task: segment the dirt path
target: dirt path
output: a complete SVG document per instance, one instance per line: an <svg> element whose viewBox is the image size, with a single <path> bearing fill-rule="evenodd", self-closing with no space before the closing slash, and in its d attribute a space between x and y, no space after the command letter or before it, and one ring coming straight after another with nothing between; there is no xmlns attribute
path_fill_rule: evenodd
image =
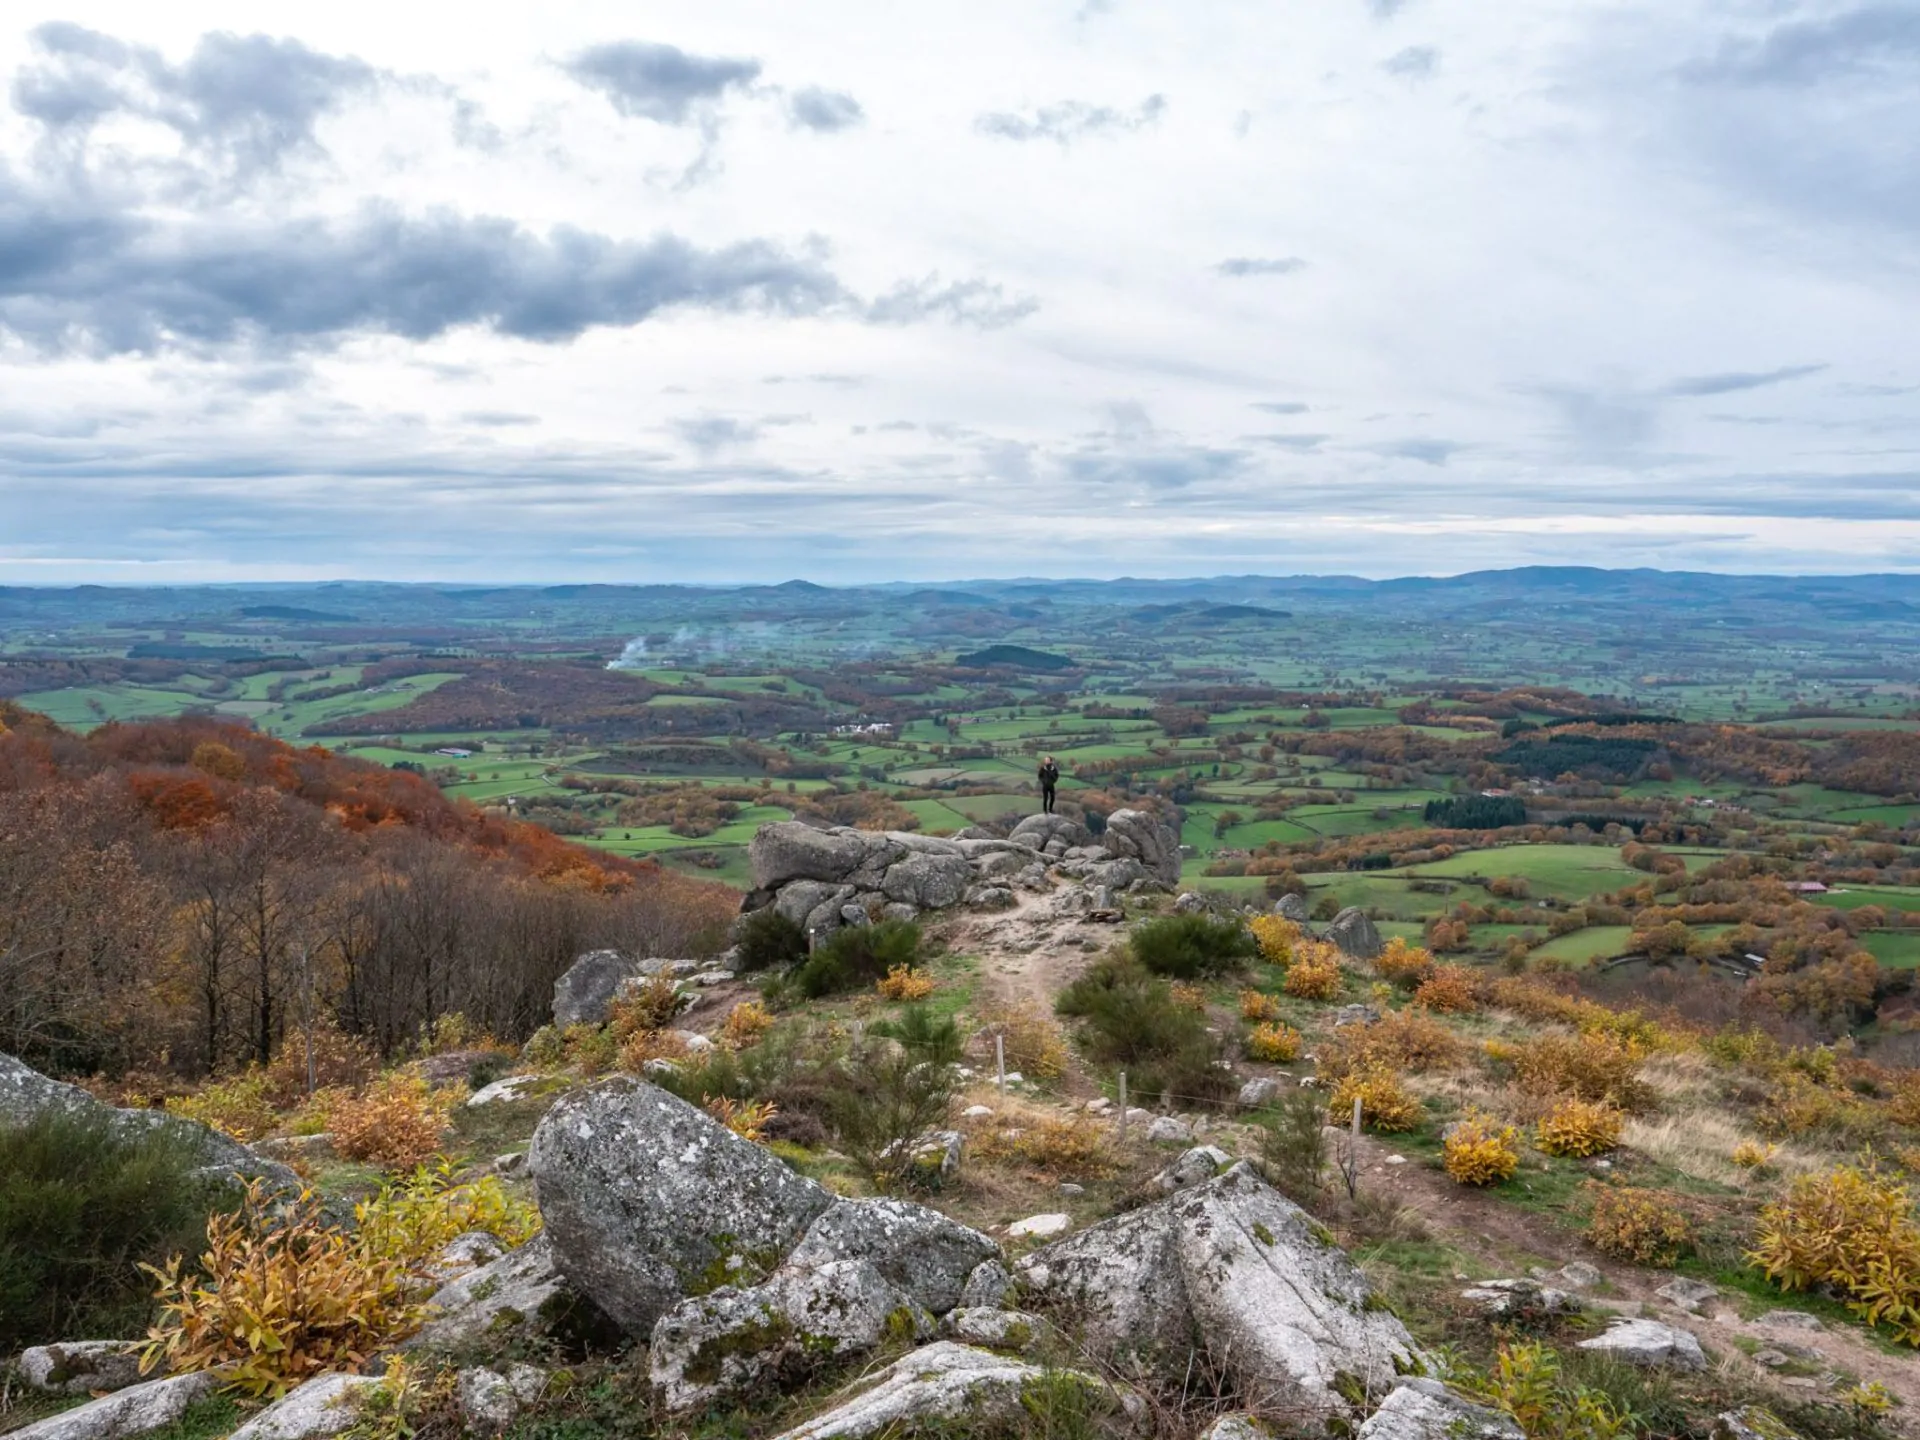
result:
<svg viewBox="0 0 1920 1440"><path fill-rule="evenodd" d="M1050 1014L1056 996L1120 933L1117 926L1092 922L1053 909L1054 894L1016 893L1016 906L1007 910L970 916L947 934L953 950L978 957L985 998L1008 1004L1031 1004Z"/></svg>

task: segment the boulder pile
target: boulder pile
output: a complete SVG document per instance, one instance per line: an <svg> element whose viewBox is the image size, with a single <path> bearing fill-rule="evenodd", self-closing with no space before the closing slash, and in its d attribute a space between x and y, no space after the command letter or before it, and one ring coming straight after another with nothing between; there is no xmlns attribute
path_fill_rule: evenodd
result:
<svg viewBox="0 0 1920 1440"><path fill-rule="evenodd" d="M1098 840L1073 818L1055 815L1029 816L1004 837L973 827L950 839L897 831L875 832L844 827L820 828L792 820L760 827L748 847L754 887L743 908L754 910L771 907L817 938L844 926L879 919L906 919L963 904L999 909L1013 903L1015 890L1047 892L1061 879L1111 891L1166 890L1179 882L1180 858L1177 832L1143 811L1121 810L1111 816Z"/></svg>

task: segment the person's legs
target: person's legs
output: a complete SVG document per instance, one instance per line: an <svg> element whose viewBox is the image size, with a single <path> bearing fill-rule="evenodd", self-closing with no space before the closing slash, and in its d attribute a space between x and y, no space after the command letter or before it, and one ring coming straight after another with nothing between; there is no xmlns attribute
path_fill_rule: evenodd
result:
<svg viewBox="0 0 1920 1440"><path fill-rule="evenodd" d="M1055 799L1055 787L1049 785L1042 787L1043 813L1050 814L1054 813Z"/></svg>

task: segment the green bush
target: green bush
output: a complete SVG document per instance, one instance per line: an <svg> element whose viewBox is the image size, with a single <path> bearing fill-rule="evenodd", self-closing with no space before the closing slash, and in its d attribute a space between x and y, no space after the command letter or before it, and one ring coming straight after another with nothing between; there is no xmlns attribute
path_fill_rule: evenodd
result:
<svg viewBox="0 0 1920 1440"><path fill-rule="evenodd" d="M958 1085L953 1065L933 1062L907 1045L867 1042L848 1056L840 1085L831 1101L831 1127L837 1144L884 1192L905 1188L933 1188L939 1181L938 1170L915 1163L914 1143L946 1120Z"/></svg>
<svg viewBox="0 0 1920 1440"><path fill-rule="evenodd" d="M1311 1206L1319 1196L1327 1159L1326 1112L1320 1091L1295 1089L1280 1093L1272 1114L1263 1124L1261 1139L1262 1168L1270 1182L1289 1198L1304 1206Z"/></svg>
<svg viewBox="0 0 1920 1440"><path fill-rule="evenodd" d="M1258 944L1249 930L1238 919L1201 914L1184 914L1155 918L1135 928L1128 943L1136 960L1155 974L1181 980L1193 980L1241 969L1258 954Z"/></svg>
<svg viewBox="0 0 1920 1440"><path fill-rule="evenodd" d="M963 1041L953 1017L937 1018L925 1005L915 1004L904 1008L899 1018L892 1021L876 1021L868 1027L871 1034L895 1040L917 1059L939 1065L955 1064L962 1058Z"/></svg>
<svg viewBox="0 0 1920 1440"><path fill-rule="evenodd" d="M1056 1004L1057 1013L1082 1020L1081 1044L1092 1060L1127 1071L1131 1096L1147 1102L1162 1098L1187 1102L1221 1099L1232 1083L1231 1071L1220 1063L1225 1057L1225 1041L1209 1032L1204 1014L1175 1002L1170 983L1156 976L1132 958L1108 958L1063 990Z"/></svg>
<svg viewBox="0 0 1920 1440"><path fill-rule="evenodd" d="M912 968L919 962L922 935L919 925L903 921L885 921L843 928L819 945L793 976L794 986L803 997L811 999L869 989L897 965Z"/></svg>
<svg viewBox="0 0 1920 1440"><path fill-rule="evenodd" d="M740 921L735 931L738 969L743 972L781 969L804 962L807 957L806 935L801 926L770 907L753 912Z"/></svg>
<svg viewBox="0 0 1920 1440"><path fill-rule="evenodd" d="M175 1253L196 1254L204 1247L209 1212L229 1195L194 1172L197 1158L164 1131L128 1135L103 1118L48 1113L19 1128L0 1128L0 1355L37 1343L76 1338L132 1337L142 1333L152 1314L152 1286L136 1265L162 1262Z"/></svg>

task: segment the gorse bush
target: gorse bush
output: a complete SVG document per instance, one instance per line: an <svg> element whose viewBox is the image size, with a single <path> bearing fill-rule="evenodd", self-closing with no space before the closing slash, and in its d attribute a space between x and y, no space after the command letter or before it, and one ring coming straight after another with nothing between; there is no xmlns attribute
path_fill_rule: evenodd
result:
<svg viewBox="0 0 1920 1440"><path fill-rule="evenodd" d="M1691 1249L1695 1238L1694 1227L1672 1194L1663 1191L1608 1185L1590 1181L1584 1187L1592 1197L1592 1215L1587 1236L1605 1254L1646 1266L1669 1266Z"/></svg>
<svg viewBox="0 0 1920 1440"><path fill-rule="evenodd" d="M1413 1073L1452 1066L1465 1057L1465 1046L1447 1028L1422 1011L1409 1009L1387 1014L1372 1025L1343 1027L1317 1048L1316 1074L1324 1081L1334 1082L1357 1068L1378 1067Z"/></svg>
<svg viewBox="0 0 1920 1440"><path fill-rule="evenodd" d="M934 1065L953 1065L962 1057L963 1041L956 1020L951 1017L938 1017L924 1005L908 1005L894 1020L878 1021L869 1026L869 1034L896 1041L917 1060Z"/></svg>
<svg viewBox="0 0 1920 1440"><path fill-rule="evenodd" d="M884 1191L931 1187L939 1182L938 1164L924 1165L916 1155L916 1142L946 1121L958 1083L951 1063L931 1060L908 1044L868 1043L850 1053L842 1070L841 1083L830 1099L830 1124L839 1147Z"/></svg>
<svg viewBox="0 0 1920 1440"><path fill-rule="evenodd" d="M1239 999L1240 1014L1243 1019L1254 1022L1265 1022L1278 1021L1282 1015L1282 1009L1277 998L1257 990L1247 989L1240 992Z"/></svg>
<svg viewBox="0 0 1920 1440"><path fill-rule="evenodd" d="M1413 996L1414 1003L1426 1009L1443 1013L1470 1013L1480 1008L1477 980L1473 973L1465 968L1457 965L1436 966L1430 975L1418 985Z"/></svg>
<svg viewBox="0 0 1920 1440"><path fill-rule="evenodd" d="M922 936L919 925L904 921L887 920L869 924L844 927L832 933L793 974L793 985L803 997L812 999L870 989L897 967L913 969L919 961Z"/></svg>
<svg viewBox="0 0 1920 1440"><path fill-rule="evenodd" d="M1573 1158L1584 1158L1611 1150L1617 1146L1625 1118L1620 1111L1607 1104L1570 1097L1560 1101L1538 1122L1536 1133L1539 1148L1548 1155Z"/></svg>
<svg viewBox="0 0 1920 1440"><path fill-rule="evenodd" d="M889 1000L910 1002L924 1000L937 989L935 980L923 971L904 966L894 966L883 978L876 982L876 991L881 997Z"/></svg>
<svg viewBox="0 0 1920 1440"><path fill-rule="evenodd" d="M1261 1134L1261 1168L1268 1179L1287 1196L1303 1206L1310 1203L1320 1191L1327 1155L1326 1127L1327 1115L1318 1097L1307 1089L1282 1092Z"/></svg>
<svg viewBox="0 0 1920 1440"><path fill-rule="evenodd" d="M801 926L769 906L751 913L739 921L734 933L738 969L743 972L781 969L804 962L808 952L806 936Z"/></svg>
<svg viewBox="0 0 1920 1440"><path fill-rule="evenodd" d="M1252 933L1238 919L1207 914L1182 914L1159 917L1142 923L1133 930L1128 943L1134 958L1150 972L1175 979L1191 981L1240 969L1261 952Z"/></svg>
<svg viewBox="0 0 1920 1440"><path fill-rule="evenodd" d="M1230 1071L1221 1068L1223 1042L1209 1031L1204 1014L1177 1004L1170 985L1127 956L1105 958L1063 991L1055 1004L1060 1014L1082 1019L1081 1044L1091 1059L1128 1072L1132 1094L1144 1100L1169 1097L1184 1101L1206 1101L1221 1097L1233 1083Z"/></svg>
<svg viewBox="0 0 1920 1440"><path fill-rule="evenodd" d="M458 1096L454 1091L435 1091L423 1077L409 1071L395 1071L373 1082L359 1096L343 1097L333 1105L329 1117L334 1147L342 1156L394 1170L412 1169L436 1155Z"/></svg>
<svg viewBox="0 0 1920 1440"><path fill-rule="evenodd" d="M1750 1260L1777 1284L1790 1292L1824 1284L1838 1289L1848 1306L1871 1324L1885 1325L1903 1343L1920 1347L1920 1225L1910 1188L1870 1165L1843 1166L1794 1178L1784 1199L1762 1210Z"/></svg>
<svg viewBox="0 0 1920 1440"><path fill-rule="evenodd" d="M1443 1145L1443 1164L1449 1176L1458 1183L1474 1186L1486 1186L1509 1180L1519 1168L1518 1131L1488 1115L1471 1113L1448 1129Z"/></svg>
<svg viewBox="0 0 1920 1440"><path fill-rule="evenodd" d="M19 1127L0 1127L0 1355L30 1345L81 1336L132 1334L144 1328L152 1314L151 1287L136 1266L183 1250L196 1251L204 1241L209 1210L238 1197L195 1173L196 1157L173 1136L157 1129L143 1134L113 1126L106 1117L48 1112Z"/></svg>

